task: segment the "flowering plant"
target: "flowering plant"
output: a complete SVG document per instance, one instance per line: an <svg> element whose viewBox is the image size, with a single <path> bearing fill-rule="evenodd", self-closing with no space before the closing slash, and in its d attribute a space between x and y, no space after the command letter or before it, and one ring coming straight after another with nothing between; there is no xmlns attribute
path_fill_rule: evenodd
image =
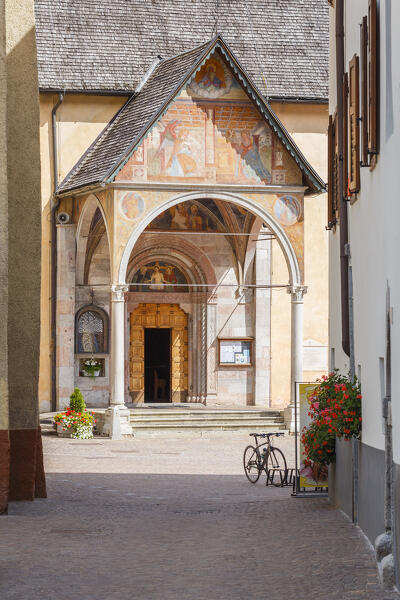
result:
<svg viewBox="0 0 400 600"><path fill-rule="evenodd" d="M94 413L90 413L85 410L84 412L78 412L69 408L65 412L55 415L54 421L62 426L63 431L70 431L72 439L89 439L93 438L93 425L96 421L94 418Z"/></svg>
<svg viewBox="0 0 400 600"><path fill-rule="evenodd" d="M70 397L70 406L66 411L55 415L54 419L55 423L61 426L63 431L70 431L72 439L88 439L93 438L93 425L96 421L94 418L94 413L89 413L86 409L84 398L78 387L74 391Z"/></svg>
<svg viewBox="0 0 400 600"><path fill-rule="evenodd" d="M91 377L94 377L101 369L101 362L93 358L93 355L90 359L86 359L83 363L83 369L85 373Z"/></svg>
<svg viewBox="0 0 400 600"><path fill-rule="evenodd" d="M360 437L362 419L361 414L361 392L359 383L356 378L352 381L349 377L343 376L336 370L327 376L323 376L320 385L315 388L309 397L310 407L308 414L311 418L311 424L302 431L302 441L305 451L308 460L316 463L327 465L335 460L335 437L342 437L347 441L353 437L358 438Z"/></svg>

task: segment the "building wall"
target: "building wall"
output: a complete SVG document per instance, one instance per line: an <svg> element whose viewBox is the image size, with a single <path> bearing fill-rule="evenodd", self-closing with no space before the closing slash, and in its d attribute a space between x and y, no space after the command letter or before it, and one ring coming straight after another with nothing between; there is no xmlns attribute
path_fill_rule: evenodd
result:
<svg viewBox="0 0 400 600"><path fill-rule="evenodd" d="M304 379L313 380L327 370L327 323L328 299L327 270L322 266L327 264L327 236L324 229L326 204L325 195L305 199L305 284L309 286L309 294L305 296L304 333L306 364ZM66 175L84 151L124 102L124 98L116 97L67 94L57 113L58 125L59 180ZM57 100L57 95L42 94L41 101L42 212L42 311L40 382L40 411L50 410L50 316L49 303L50 293L49 272L50 260L49 229L49 201L52 189L51 109ZM273 103L272 107L293 136L302 151L324 179L326 171L326 150L327 106L322 104L303 104ZM274 406L283 406L288 403L290 395L290 298L284 290L272 292L272 356L271 399ZM276 243L272 250L272 283L288 283L288 269L279 248Z"/></svg>
<svg viewBox="0 0 400 600"><path fill-rule="evenodd" d="M42 216L42 247L41 330L40 356L39 399L40 412L50 411L51 395L51 383L50 306L51 291L50 284L50 201L53 191L53 168L51 112L58 99L58 94L43 93L40 97L40 136ZM62 180L84 152L123 104L126 99L122 97L99 96L80 94L67 94L57 112L58 183Z"/></svg>
<svg viewBox="0 0 400 600"><path fill-rule="evenodd" d="M38 414L38 380L40 319L40 175L39 108L34 9L32 0L22 0L18 3L7 0L0 3L0 314L0 343L2 350L0 357L0 513L7 510L7 500L33 500L35 496L45 496L45 488Z"/></svg>
<svg viewBox="0 0 400 600"><path fill-rule="evenodd" d="M396 316L400 308L400 280L398 270L399 241L397 219L399 215L398 192L400 181L400 172L398 168L398 149L400 141L400 42L397 32L400 21L400 3L389 0L378 3L379 43L379 152L375 168L361 168L361 190L348 206L349 218L349 236L353 274L354 302L354 333L356 374L361 379L363 424L362 437L362 454L373 454L375 458L364 463L363 488L370 482L369 489L378 489L379 499L374 492L372 499L366 493L360 496L359 512L361 525L372 541L378 529L368 527L368 522L379 523L383 530L383 481L382 477L385 443L382 413L382 400L385 395L386 325L386 302L388 285L390 289L390 303L392 316L391 331L393 453L394 472L398 473L400 461L400 405L397 398L400 385L400 374L397 366L400 356L400 321ZM341 347L339 247L339 226L330 235L330 346L335 357L335 365L345 372L350 364ZM362 18L368 11L368 0L345 2L345 69L355 53L360 54L360 25ZM330 112L335 110L335 66L331 61L330 86ZM331 48L334 42L334 27L333 10L331 10ZM399 495L395 499L395 513L398 513Z"/></svg>

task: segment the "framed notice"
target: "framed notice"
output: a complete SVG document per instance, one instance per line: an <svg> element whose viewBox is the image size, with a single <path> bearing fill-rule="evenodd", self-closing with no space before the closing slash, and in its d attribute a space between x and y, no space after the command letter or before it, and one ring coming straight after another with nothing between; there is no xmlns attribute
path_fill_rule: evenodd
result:
<svg viewBox="0 0 400 600"><path fill-rule="evenodd" d="M252 338L231 338L227 339L218 339L219 347L219 365L222 366L241 367L252 366L252 345L253 341Z"/></svg>

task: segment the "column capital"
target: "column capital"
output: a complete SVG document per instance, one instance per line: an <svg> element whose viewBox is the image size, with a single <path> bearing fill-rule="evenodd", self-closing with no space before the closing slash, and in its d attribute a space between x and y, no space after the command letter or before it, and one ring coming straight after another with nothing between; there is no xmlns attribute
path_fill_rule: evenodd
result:
<svg viewBox="0 0 400 600"><path fill-rule="evenodd" d="M111 301L114 302L124 302L124 293L128 291L129 291L129 286L125 284L115 284L111 285Z"/></svg>
<svg viewBox="0 0 400 600"><path fill-rule="evenodd" d="M307 292L307 286L304 286L297 285L293 286L288 286L287 289L287 293L292 295L292 303L302 303L303 301L303 297Z"/></svg>

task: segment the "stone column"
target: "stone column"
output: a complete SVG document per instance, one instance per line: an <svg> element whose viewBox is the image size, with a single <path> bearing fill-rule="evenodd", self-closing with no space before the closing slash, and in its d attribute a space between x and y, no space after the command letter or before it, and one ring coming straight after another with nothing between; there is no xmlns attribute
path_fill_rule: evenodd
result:
<svg viewBox="0 0 400 600"><path fill-rule="evenodd" d="M271 338L271 288L256 288L254 296L254 367L254 404L257 406L269 406L270 402ZM258 285L270 285L271 281L271 240L262 236L257 240L255 260L255 283Z"/></svg>
<svg viewBox="0 0 400 600"><path fill-rule="evenodd" d="M111 286L111 363L110 371L111 387L110 407L106 410L105 417L105 424L103 428L103 434L109 435L113 439L121 439L122 436L132 434L132 429L130 425L130 412L125 403L125 298L125 294L128 290L128 286L119 284Z"/></svg>
<svg viewBox="0 0 400 600"><path fill-rule="evenodd" d="M217 298L214 294L207 302L207 404L215 404L217 397Z"/></svg>
<svg viewBox="0 0 400 600"><path fill-rule="evenodd" d="M307 287L303 286L291 286L286 290L291 296L291 398L289 406L285 410L285 419L286 425L290 432L294 432L295 428L295 413L294 411L295 405L296 383L302 381L303 377L303 296L307 291Z"/></svg>
<svg viewBox="0 0 400 600"><path fill-rule="evenodd" d="M56 314L56 381L57 409L62 410L69 405L69 398L75 387L75 343L75 282L76 260L75 244L76 228L75 224L68 224L64 225L57 225L57 291Z"/></svg>

